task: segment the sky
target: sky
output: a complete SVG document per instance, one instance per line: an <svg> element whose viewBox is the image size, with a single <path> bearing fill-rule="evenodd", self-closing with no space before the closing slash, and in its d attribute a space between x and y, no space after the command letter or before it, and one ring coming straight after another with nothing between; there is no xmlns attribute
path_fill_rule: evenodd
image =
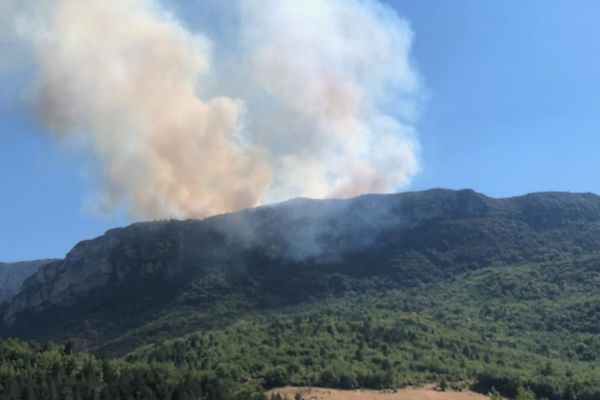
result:
<svg viewBox="0 0 600 400"><path fill-rule="evenodd" d="M600 115L597 111L600 93L600 28L596 16L600 14L600 3L592 0L566 1L533 0L525 2L517 0L500 1L478 0L439 1L435 0L387 1L410 25L415 36L411 56L422 80L426 95L415 126L420 147L420 171L403 190L420 190L437 187L457 189L470 188L493 197L505 197L540 191L600 192L600 156ZM54 140L19 99L27 95L22 89L32 72L25 69L0 82L0 262L63 256L78 241L100 235L108 229L133 222L122 207L108 214L94 210L91 199L97 190L97 179L86 155ZM162 1L192 29L217 29L210 8L195 2Z"/></svg>

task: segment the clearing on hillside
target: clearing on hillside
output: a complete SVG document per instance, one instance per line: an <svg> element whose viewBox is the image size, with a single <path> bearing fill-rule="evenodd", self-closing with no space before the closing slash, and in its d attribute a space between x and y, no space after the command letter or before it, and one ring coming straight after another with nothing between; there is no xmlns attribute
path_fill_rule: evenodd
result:
<svg viewBox="0 0 600 400"><path fill-rule="evenodd" d="M285 387L271 390L268 395L279 393L282 396L292 399L299 392L304 400L488 400L490 397L467 390L463 391L442 391L436 390L434 384L421 387L412 387L395 390L376 391L378 390L341 390L325 388L307 387Z"/></svg>

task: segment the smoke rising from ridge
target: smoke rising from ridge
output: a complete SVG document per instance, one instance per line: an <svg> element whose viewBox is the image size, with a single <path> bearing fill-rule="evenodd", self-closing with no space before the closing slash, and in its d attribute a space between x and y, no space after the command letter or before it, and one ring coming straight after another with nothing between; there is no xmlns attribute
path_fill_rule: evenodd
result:
<svg viewBox="0 0 600 400"><path fill-rule="evenodd" d="M372 0L285 0L231 1L238 23L231 34L238 39L233 45L203 31L202 25L191 30L154 0L56 0L44 15L37 15L35 23L21 24L21 37L31 44L39 73L34 84L35 102L41 120L59 138L79 137L94 153L102 168L102 204L110 209L126 202L134 215L142 217L201 217L299 196L320 197L346 197L367 192L389 192L407 184L418 169L418 148L412 123L419 100L419 78L410 63L411 28L388 7Z"/></svg>

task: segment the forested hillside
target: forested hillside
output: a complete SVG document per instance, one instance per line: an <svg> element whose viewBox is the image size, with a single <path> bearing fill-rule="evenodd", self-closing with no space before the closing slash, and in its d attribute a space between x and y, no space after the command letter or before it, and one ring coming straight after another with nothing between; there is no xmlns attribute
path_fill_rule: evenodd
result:
<svg viewBox="0 0 600 400"><path fill-rule="evenodd" d="M507 397L515 397L519 388L531 390L537 397L551 400L600 399L600 293L600 197L587 194L545 193L510 199L492 199L471 191L433 191L395 195L367 196L345 201L296 201L201 221L169 221L134 225L79 244L63 261L46 266L26 282L23 292L3 307L3 336L61 343L53 345L5 341L2 348L2 388L18 398L36 398L22 390L58 390L56 398L66 398L62 390L71 390L74 398L248 398L269 388L287 385L316 385L340 388L387 388L435 382L451 387L471 387L485 394L495 389ZM57 375L63 383L51 389Z"/></svg>

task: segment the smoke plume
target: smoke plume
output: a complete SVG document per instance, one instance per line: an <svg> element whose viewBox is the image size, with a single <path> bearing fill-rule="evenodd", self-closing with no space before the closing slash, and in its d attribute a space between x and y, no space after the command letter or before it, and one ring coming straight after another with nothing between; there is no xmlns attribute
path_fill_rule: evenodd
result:
<svg viewBox="0 0 600 400"><path fill-rule="evenodd" d="M409 25L390 8L374 0L231 0L234 16L221 16L237 22L226 27L230 41L208 33L202 26L188 27L154 0L54 0L44 13L33 16L26 10L20 10L19 34L32 48L37 70L33 92L39 118L57 138L78 137L93 153L102 169L102 204L110 208L127 203L134 215L154 218L177 217L202 217L293 197L347 197L366 192L391 192L407 184L418 169L418 147L412 125L419 99L419 80L410 62L412 35Z"/></svg>

